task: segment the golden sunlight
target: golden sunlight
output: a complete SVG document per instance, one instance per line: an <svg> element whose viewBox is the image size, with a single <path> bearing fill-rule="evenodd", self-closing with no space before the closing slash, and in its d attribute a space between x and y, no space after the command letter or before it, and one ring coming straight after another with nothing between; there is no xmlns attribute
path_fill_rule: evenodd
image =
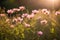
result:
<svg viewBox="0 0 60 40"><path fill-rule="evenodd" d="M48 1L53 3L57 3L58 0L48 0Z"/></svg>

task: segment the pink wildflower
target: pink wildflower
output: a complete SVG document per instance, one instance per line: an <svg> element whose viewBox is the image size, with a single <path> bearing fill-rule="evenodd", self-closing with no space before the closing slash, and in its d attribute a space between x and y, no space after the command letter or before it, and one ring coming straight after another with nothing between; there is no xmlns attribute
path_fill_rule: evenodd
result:
<svg viewBox="0 0 60 40"><path fill-rule="evenodd" d="M27 18L30 19L30 15L27 15Z"/></svg>
<svg viewBox="0 0 60 40"><path fill-rule="evenodd" d="M43 14L45 14L49 15L50 13L51 12L47 11Z"/></svg>
<svg viewBox="0 0 60 40"><path fill-rule="evenodd" d="M17 11L17 8L13 8L13 11Z"/></svg>
<svg viewBox="0 0 60 40"><path fill-rule="evenodd" d="M29 14L31 15L27 15L28 20L29 19L32 19L34 16L34 14Z"/></svg>
<svg viewBox="0 0 60 40"><path fill-rule="evenodd" d="M2 17L7 15L3 14L0 14L1 17L2 15Z"/></svg>
<svg viewBox="0 0 60 40"><path fill-rule="evenodd" d="M51 12L46 9L42 9L42 13L49 15L50 13Z"/></svg>
<svg viewBox="0 0 60 40"><path fill-rule="evenodd" d="M34 16L34 14L31 14L30 17L33 18Z"/></svg>
<svg viewBox="0 0 60 40"><path fill-rule="evenodd" d="M17 11L20 11L20 9L17 9Z"/></svg>
<svg viewBox="0 0 60 40"><path fill-rule="evenodd" d="M25 7L24 6L20 6L19 9L23 11L24 9L25 11Z"/></svg>
<svg viewBox="0 0 60 40"><path fill-rule="evenodd" d="M60 15L60 12L58 11L54 14L56 15Z"/></svg>
<svg viewBox="0 0 60 40"><path fill-rule="evenodd" d="M47 21L45 20L40 21L41 24L47 24Z"/></svg>
<svg viewBox="0 0 60 40"><path fill-rule="evenodd" d="M43 13L47 11L47 9L42 9L42 11Z"/></svg>
<svg viewBox="0 0 60 40"><path fill-rule="evenodd" d="M28 14L26 13L22 15L22 18L27 17Z"/></svg>
<svg viewBox="0 0 60 40"><path fill-rule="evenodd" d="M37 10L32 10L32 13L37 14L35 13L39 13L39 11Z"/></svg>
<svg viewBox="0 0 60 40"><path fill-rule="evenodd" d="M21 22L23 21L23 18L17 17L17 20Z"/></svg>
<svg viewBox="0 0 60 40"><path fill-rule="evenodd" d="M44 34L43 33L42 31L38 31L37 33L39 36Z"/></svg>
<svg viewBox="0 0 60 40"><path fill-rule="evenodd" d="M11 9L6 12L11 14L15 12Z"/></svg>
<svg viewBox="0 0 60 40"><path fill-rule="evenodd" d="M25 27L29 28L30 26L30 24L24 23Z"/></svg>
<svg viewBox="0 0 60 40"><path fill-rule="evenodd" d="M20 11L20 9L16 8L14 8L13 11Z"/></svg>

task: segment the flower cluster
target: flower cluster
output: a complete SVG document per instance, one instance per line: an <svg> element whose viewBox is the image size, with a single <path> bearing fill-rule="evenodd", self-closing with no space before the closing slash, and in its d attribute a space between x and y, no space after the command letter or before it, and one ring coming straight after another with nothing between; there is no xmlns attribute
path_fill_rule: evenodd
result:
<svg viewBox="0 0 60 40"><path fill-rule="evenodd" d="M15 36L18 35L19 36L19 34L22 35L23 38L24 38L24 35L29 35L29 34L24 34L24 33L30 33L33 34L32 36L38 35L39 37L44 35L47 35L47 33L45 34L46 30L47 32L51 32L49 33L50 34L50 33L53 34L55 32L55 29L54 30L55 26L57 26L60 27L59 25L60 21L59 21L60 19L59 16L60 16L60 11L57 11L53 13L53 12L50 12L50 10L47 10L47 9L41 9L41 10L32 10L32 12L30 14L28 12L24 12L24 10L26 10L26 8L24 6L20 6L19 8L13 8L13 9L9 9L9 10L7 10L7 12L8 14L5 14L3 13L3 14L0 14L0 21L1 23L0 23L1 25L0 26L2 25L2 26L6 26L7 29L5 30L12 28L13 30L11 31L11 34L13 34L13 32L12 31L14 31L14 34ZM22 10L22 14L18 14L20 12L21 13ZM10 30L9 31L7 31L7 33L10 32ZM14 14L11 16L11 14ZM17 14L15 14L16 12ZM10 15L10 17L8 17ZM56 40L55 38L54 40ZM57 21L57 20L59 20ZM49 28L47 29L47 28ZM19 31L17 32L17 31ZM15 34L16 33L16 35ZM5 27L4 27L5 28ZM15 30L15 31L14 30ZM27 37L27 36L26 36ZM37 37L37 36L36 36Z"/></svg>
<svg viewBox="0 0 60 40"><path fill-rule="evenodd" d="M32 10L32 13L31 14L27 13L23 13L22 15L15 17L11 20L9 18L7 19L6 20L7 23L11 23L8 21L12 21L13 25L12 23L11 25L9 26L13 28L15 26L13 24L14 24L22 23L26 28L30 28L32 26L24 20L27 18L27 20L33 19L37 14L39 14L37 15L42 14L49 15L50 13L50 11L46 9L42 9L42 10L38 11L40 10ZM20 6L19 8L15 8L8 10L7 9L7 13L11 13L9 14L16 12L22 11L26 9L24 6ZM39 15L37 19L41 19L42 19L42 20L40 20L40 24L42 25L46 25L48 22L48 20L44 19L43 20L42 17L41 16L43 15L40 15L40 16ZM60 14L60 12L58 11L54 14L56 15ZM41 33L41 35L44 34L40 31L38 32L39 36ZM3 14L1 14L1 16L6 16ZM42 13L39 12L41 11Z"/></svg>
<svg viewBox="0 0 60 40"><path fill-rule="evenodd" d="M18 7L20 8L14 8L7 11L7 13L10 13L11 14L16 12L25 10L25 7L23 6Z"/></svg>

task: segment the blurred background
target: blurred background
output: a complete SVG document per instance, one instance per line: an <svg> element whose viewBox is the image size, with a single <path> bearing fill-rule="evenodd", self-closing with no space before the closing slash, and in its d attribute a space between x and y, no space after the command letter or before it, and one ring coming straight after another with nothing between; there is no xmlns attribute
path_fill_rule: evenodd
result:
<svg viewBox="0 0 60 40"><path fill-rule="evenodd" d="M24 6L30 10L35 9L47 8L48 9L60 9L60 5L58 4L60 4L60 0L0 0L0 5L3 9L4 6L6 9L10 9L15 7Z"/></svg>

